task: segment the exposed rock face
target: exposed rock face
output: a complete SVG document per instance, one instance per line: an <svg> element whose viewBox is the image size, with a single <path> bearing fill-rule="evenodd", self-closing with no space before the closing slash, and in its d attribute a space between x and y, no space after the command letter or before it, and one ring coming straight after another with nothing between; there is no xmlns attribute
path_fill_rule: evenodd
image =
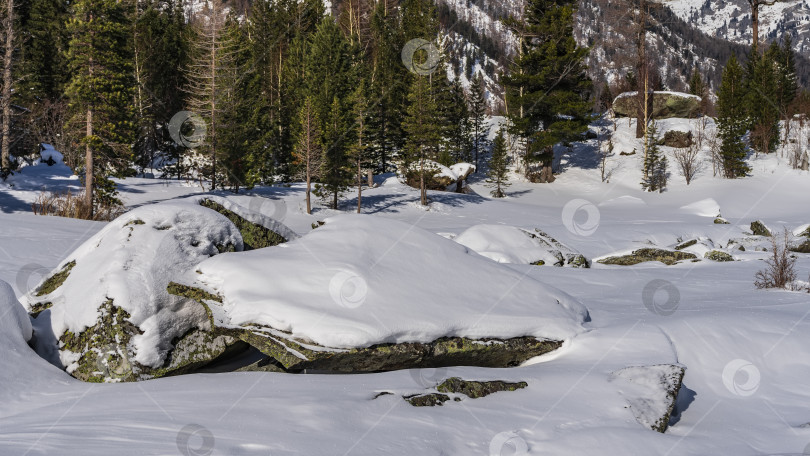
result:
<svg viewBox="0 0 810 456"><path fill-rule="evenodd" d="M671 364L629 367L613 373L611 381L620 381L624 383L621 394L627 401L630 409L638 422L649 429L662 433L666 432L682 381L686 370L683 366Z"/></svg>
<svg viewBox="0 0 810 456"><path fill-rule="evenodd" d="M758 220L751 223L750 228L752 234L759 236L764 236L769 237L773 234L771 232L762 221Z"/></svg>
<svg viewBox="0 0 810 456"><path fill-rule="evenodd" d="M461 401L463 396L472 399L481 398L497 392L506 391L513 391L527 387L529 383L523 382L517 382L513 383L501 381L470 381L462 379L458 377L452 377L439 384L436 388L437 392L404 396L402 397L412 405L417 407L430 406L441 406L452 398L455 401ZM380 392L375 398L385 394Z"/></svg>
<svg viewBox="0 0 810 456"><path fill-rule="evenodd" d="M679 118L694 118L700 113L701 98L690 94L674 92L654 92L653 97L652 119ZM638 98L636 92L625 92L616 97L613 103L613 109L617 116L624 117L636 117Z"/></svg>
<svg viewBox="0 0 810 456"><path fill-rule="evenodd" d="M704 258L714 261L721 262L735 261L734 260L733 256L725 252L717 250L712 250L705 253Z"/></svg>
<svg viewBox="0 0 810 456"><path fill-rule="evenodd" d="M672 130L668 130L660 141L660 145L676 148L685 148L691 146L693 143L693 136L691 131L687 132Z"/></svg>
<svg viewBox="0 0 810 456"><path fill-rule="evenodd" d="M136 381L191 372L226 354L240 339L224 334L213 334L204 308L193 300L168 294L167 287L171 280L189 271L201 261L224 252L242 251L246 244L254 248L277 244L295 235L290 231L273 221L266 226L248 220L237 213L247 211L224 198L212 196L202 201L195 199L140 207L121 216L71 254L60 267L23 299L34 320L36 335L32 344L39 353L80 380L92 382Z"/></svg>
<svg viewBox="0 0 810 456"><path fill-rule="evenodd" d="M626 266L651 261L658 261L671 266L679 261L690 259L697 259L696 255L687 252L677 251L670 251L662 249L652 248L644 248L633 251L631 254L606 258L596 261L603 264L620 265Z"/></svg>
<svg viewBox="0 0 810 456"><path fill-rule="evenodd" d="M367 347L348 349L337 349L295 339L287 333L270 328L247 325L239 327L217 327L211 305L222 300L197 288L172 284L169 288L170 292L200 302L207 310L214 334L227 336L244 341L279 363L287 372L299 372L309 370L347 373L360 372L375 372L415 368L432 368L454 366L507 367L516 366L533 357L555 350L563 344L559 341L539 340L533 337L523 337L500 340L492 339L476 340L458 337L441 338L429 343L418 343L380 344Z"/></svg>

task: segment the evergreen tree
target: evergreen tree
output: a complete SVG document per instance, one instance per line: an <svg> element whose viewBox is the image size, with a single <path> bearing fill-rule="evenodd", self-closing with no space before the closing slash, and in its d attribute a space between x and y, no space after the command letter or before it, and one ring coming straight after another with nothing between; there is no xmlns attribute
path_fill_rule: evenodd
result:
<svg viewBox="0 0 810 456"><path fill-rule="evenodd" d="M448 166L468 159L470 144L469 132L470 128L466 97L461 82L457 79L446 83L437 100L440 108L443 121L443 134L442 149L437 161L442 164Z"/></svg>
<svg viewBox="0 0 810 456"><path fill-rule="evenodd" d="M20 82L20 90L27 105L34 105L39 100L55 100L61 96L68 76L66 57L69 36L65 26L68 16L68 3L62 0L32 0L27 17L21 20L22 50L21 73L26 76Z"/></svg>
<svg viewBox="0 0 810 456"><path fill-rule="evenodd" d="M405 170L406 179L410 180L414 176L418 178L420 191L420 201L422 205L427 205L427 184L434 172L427 162L432 149L437 148L441 138L441 133L439 127L439 115L437 106L430 91L430 84L427 77L415 77L408 96L409 104L406 117L403 124L407 139L401 168Z"/></svg>
<svg viewBox="0 0 810 456"><path fill-rule="evenodd" d="M695 67L689 81L689 92L690 94L702 97L705 95L707 88L700 73L698 68Z"/></svg>
<svg viewBox="0 0 810 456"><path fill-rule="evenodd" d="M138 120L138 138L134 145L135 163L143 169L152 166L156 160L162 158L164 164L168 161L178 161L183 150L183 146L173 141L169 132L169 122L174 115L183 109L183 88L186 84L184 69L188 63L188 34L182 2L178 0L163 1L149 0L145 2L136 1L133 41L136 90L135 104Z"/></svg>
<svg viewBox="0 0 810 456"><path fill-rule="evenodd" d="M748 60L746 83L746 103L748 107L750 138L752 148L761 153L769 153L776 148L779 138L779 126L780 112L776 101L778 97L777 88L777 76L775 66L773 61L774 55L779 53L778 45L773 45L764 55L753 53Z"/></svg>
<svg viewBox="0 0 810 456"><path fill-rule="evenodd" d="M316 188L318 196L327 201L330 208L337 210L340 196L351 183L351 174L349 170L350 163L348 153L350 127L347 121L341 101L335 96L331 105L328 119L323 126L323 154L321 162L320 175L321 181L320 186Z"/></svg>
<svg viewBox="0 0 810 456"><path fill-rule="evenodd" d="M93 216L95 203L108 204L120 203L115 197L115 185L102 174L111 169L123 170L128 168L132 160L131 149L134 133L132 102L133 98L132 59L128 40L131 27L124 4L111 0L79 0L73 4L72 17L66 26L71 36L67 57L71 78L66 91L69 100L71 116L66 129L75 139L75 144L83 146L85 153L85 178L86 204L89 216Z"/></svg>
<svg viewBox="0 0 810 456"><path fill-rule="evenodd" d="M573 35L574 6L572 1L542 0L528 0L524 13L524 23L511 23L521 37L519 53L509 74L503 77L513 133L522 138L527 149L524 153L527 175L533 182L552 182L554 178L552 173L553 147L557 143L574 140L586 131L590 113L589 92L592 84L585 74L584 60L589 49L578 47Z"/></svg>
<svg viewBox="0 0 810 456"><path fill-rule="evenodd" d="M486 112L487 106L483 78L479 72L473 78L470 90L470 127L472 139L472 147L473 163L476 167L476 173L479 166L479 159L485 146L487 136L486 133Z"/></svg>
<svg viewBox="0 0 810 456"><path fill-rule="evenodd" d="M367 140L366 140L368 128L367 120L368 112L368 104L365 81L362 81L355 91L352 97L353 107L352 115L354 124L353 125L355 140L349 150L349 156L352 162L356 176L357 196L357 213L361 213L362 203L363 169L369 166Z"/></svg>
<svg viewBox="0 0 810 456"><path fill-rule="evenodd" d="M744 71L733 54L724 68L721 84L718 93L718 114L717 121L720 138L722 142L720 151L724 176L728 178L744 177L750 169L745 162L746 149L742 139L747 130L748 121L744 97L745 93Z"/></svg>
<svg viewBox="0 0 810 456"><path fill-rule="evenodd" d="M492 153L489 162L488 178L486 181L488 186L493 188L491 195L496 198L501 198L505 196L504 189L510 185L507 178L508 172L508 157L506 143L502 129L499 130L493 144Z"/></svg>
<svg viewBox="0 0 810 456"><path fill-rule="evenodd" d="M655 191L662 192L666 188L667 178L667 159L661 151L658 142L657 128L654 122L647 128L647 136L645 140L647 152L643 164L644 167L641 185L644 190L651 192Z"/></svg>
<svg viewBox="0 0 810 456"><path fill-rule="evenodd" d="M776 74L775 79L776 85L775 89L780 116L785 120L787 119L790 104L795 100L798 93L798 85L794 52L792 46L792 40L790 36L786 34L781 46L773 44L766 55L766 59L769 55L773 60L774 70Z"/></svg>

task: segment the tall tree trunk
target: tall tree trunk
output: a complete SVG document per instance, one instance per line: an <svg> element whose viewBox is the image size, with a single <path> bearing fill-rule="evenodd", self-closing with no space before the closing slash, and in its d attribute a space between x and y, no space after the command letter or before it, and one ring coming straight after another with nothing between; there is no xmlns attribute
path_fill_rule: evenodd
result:
<svg viewBox="0 0 810 456"><path fill-rule="evenodd" d="M640 0L639 9L639 15L637 51L638 55L637 78L638 83L637 92L637 111L636 138L641 138L645 131L648 118L646 117L647 105L647 98L646 90L649 74L649 67L646 55L646 33L647 21L646 0Z"/></svg>
<svg viewBox="0 0 810 456"><path fill-rule="evenodd" d="M91 101L86 114L86 133L85 168L85 203L88 208L89 218L92 219L94 215L94 160L92 142L92 138L94 134L94 107ZM91 54L88 63L88 71L91 82L94 76L94 60ZM92 23L95 16L91 13L89 17L89 22ZM93 35L91 31L91 42L93 39Z"/></svg>
<svg viewBox="0 0 810 456"><path fill-rule="evenodd" d="M14 43L14 0L7 0L6 5L5 50L3 64L2 114L2 143L0 167L6 169L10 168L10 137L11 115L12 71L12 67Z"/></svg>
<svg viewBox="0 0 810 456"><path fill-rule="evenodd" d="M755 53L758 53L759 19L759 10L760 4L759 0L753 0L752 4L752 48Z"/></svg>

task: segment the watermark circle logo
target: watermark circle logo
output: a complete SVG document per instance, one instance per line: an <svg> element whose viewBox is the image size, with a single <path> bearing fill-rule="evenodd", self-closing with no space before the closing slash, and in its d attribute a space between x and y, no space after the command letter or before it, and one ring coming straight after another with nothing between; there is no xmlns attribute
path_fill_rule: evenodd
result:
<svg viewBox="0 0 810 456"><path fill-rule="evenodd" d="M591 236L597 229L600 222L600 211L596 206L587 200L579 199L575 199L568 202L562 209L562 220L564 225L570 232L580 236ZM586 217L584 221L580 220L580 213L584 213Z"/></svg>
<svg viewBox="0 0 810 456"><path fill-rule="evenodd" d="M642 301L645 307L651 312L660 316L668 316L673 314L678 310L680 299L680 294L679 290L675 285L668 281L660 279L656 279L649 282L644 288L642 294ZM662 294L666 295L664 302L660 299Z"/></svg>
<svg viewBox="0 0 810 456"><path fill-rule="evenodd" d="M132 366L125 348L122 348L114 344L108 344L99 351L96 363L97 370L103 374L105 378L117 380L121 380L127 378L132 372Z"/></svg>
<svg viewBox="0 0 810 456"><path fill-rule="evenodd" d="M420 38L416 38L407 42L403 48L401 54L401 60L408 70L418 75L425 76L432 74L438 67L440 60L440 54L438 49L434 44L427 40ZM426 54L424 62L417 62L414 55L421 50Z"/></svg>
<svg viewBox="0 0 810 456"><path fill-rule="evenodd" d="M29 263L22 267L18 272L15 279L15 284L19 292L24 293L29 291L42 282L51 271L50 269L35 263Z"/></svg>
<svg viewBox="0 0 810 456"><path fill-rule="evenodd" d="M173 116L169 123L168 128L171 138L178 144L190 149L198 147L202 145L207 134L207 126L204 120L198 115L189 111L180 111Z"/></svg>
<svg viewBox="0 0 810 456"><path fill-rule="evenodd" d="M287 212L287 207L286 202L282 199L274 199L258 196L252 197L248 208L251 213L257 213L277 221L283 221Z"/></svg>
<svg viewBox="0 0 810 456"><path fill-rule="evenodd" d="M415 369L410 369L410 374L415 383L422 388L433 388L435 387L446 378L446 368L417 368Z"/></svg>
<svg viewBox="0 0 810 456"><path fill-rule="evenodd" d="M335 303L342 307L353 309L361 306L365 302L368 291L367 281L362 277L354 273L343 270L335 274L330 281L329 290L331 296Z"/></svg>
<svg viewBox="0 0 810 456"><path fill-rule="evenodd" d="M753 395L759 387L761 378L761 374L758 368L752 363L743 359L735 359L727 364L723 370L722 376L722 380L726 388L732 393L736 395L745 397Z"/></svg>
<svg viewBox="0 0 810 456"><path fill-rule="evenodd" d="M509 455L514 456L522 456L528 454L528 446L524 439L516 433L512 431L507 431L497 434L491 441L489 447L489 456L505 456Z"/></svg>
<svg viewBox="0 0 810 456"><path fill-rule="evenodd" d="M178 434L176 439L177 447L181 454L185 456L207 456L212 455L215 443L215 439L212 433L206 428L198 424L189 424L182 428Z"/></svg>

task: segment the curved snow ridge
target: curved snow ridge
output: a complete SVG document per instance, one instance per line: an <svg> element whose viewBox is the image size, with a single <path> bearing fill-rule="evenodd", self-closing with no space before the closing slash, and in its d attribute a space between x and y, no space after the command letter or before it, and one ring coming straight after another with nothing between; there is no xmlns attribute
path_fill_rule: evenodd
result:
<svg viewBox="0 0 810 456"><path fill-rule="evenodd" d="M228 325L257 325L287 332L294 338L333 348L357 348L382 343L429 342L442 337L503 338L526 336L559 340L569 339L585 330L581 324L589 319L587 309L575 299L563 292L478 255L460 244L403 222L362 215L343 215L327 219L325 225L280 249L267 249L220 255L203 262L195 269L201 273L186 275L200 286L215 292L223 298L222 309L228 316Z"/></svg>

